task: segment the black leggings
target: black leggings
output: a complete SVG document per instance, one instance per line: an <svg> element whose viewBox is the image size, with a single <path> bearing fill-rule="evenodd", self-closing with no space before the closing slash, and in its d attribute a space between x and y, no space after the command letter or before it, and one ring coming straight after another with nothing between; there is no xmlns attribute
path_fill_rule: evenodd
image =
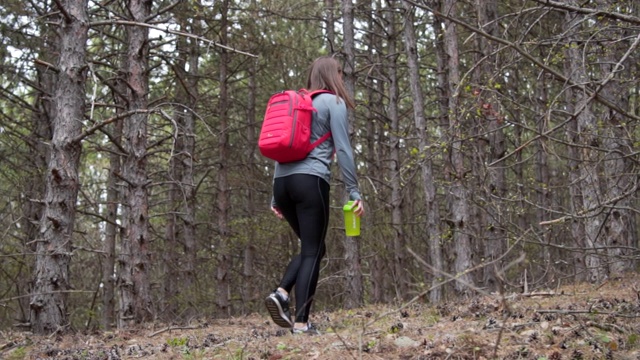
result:
<svg viewBox="0 0 640 360"><path fill-rule="evenodd" d="M281 281L279 286L289 292L295 287L296 310L294 322L304 323L308 322L310 307L315 293L319 275L320 263L325 254L325 240L329 219L329 198L330 186L325 180L313 175L296 174L285 177L276 178L274 182L274 198L277 205L282 214L301 241L301 252L292 258Z"/></svg>

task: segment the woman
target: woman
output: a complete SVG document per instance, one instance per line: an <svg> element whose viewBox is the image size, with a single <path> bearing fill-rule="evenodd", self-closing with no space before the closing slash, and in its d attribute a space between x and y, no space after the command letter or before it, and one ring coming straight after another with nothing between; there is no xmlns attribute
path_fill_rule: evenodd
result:
<svg viewBox="0 0 640 360"><path fill-rule="evenodd" d="M347 108L354 109L354 102L348 95L343 82L340 64L332 57L322 57L315 60L311 66L307 82L307 90L328 90L332 93L322 93L314 97L313 104L316 110L312 124L312 142L330 131L332 136L318 146L303 160L290 163L276 163L273 188L272 210L280 219L285 218L301 241L301 252L291 260L277 289L265 299L265 303L274 322L279 326L291 328L294 333L318 333L309 322L309 314L318 281L320 263L325 253L325 240L329 219L329 199L331 172L331 162L335 151L350 200L356 201L354 211L358 217L364 215L364 208L358 187L353 153L348 135ZM296 311L292 319L289 310L289 294L295 285Z"/></svg>

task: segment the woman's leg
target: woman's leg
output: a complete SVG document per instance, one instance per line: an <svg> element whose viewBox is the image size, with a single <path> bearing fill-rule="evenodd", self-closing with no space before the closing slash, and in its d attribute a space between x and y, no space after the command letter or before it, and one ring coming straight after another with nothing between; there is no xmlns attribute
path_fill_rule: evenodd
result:
<svg viewBox="0 0 640 360"><path fill-rule="evenodd" d="M325 245L324 241L329 221L329 184L321 178L311 175L297 174L282 178L277 178L274 184L274 194L276 202L283 215L301 241L301 252L292 259L280 284L289 293L295 284L296 306L295 323L304 323L308 321L310 307L315 293L319 275L320 262L325 254Z"/></svg>
<svg viewBox="0 0 640 360"><path fill-rule="evenodd" d="M296 211L296 203L291 197L287 187L288 181L287 183L286 178L276 178L274 182L274 187L273 192L276 203L283 216L290 226L298 238L300 238L299 224ZM296 281L298 270L300 266L300 255L296 254L290 261L280 282L279 287L283 289L289 294L292 290Z"/></svg>

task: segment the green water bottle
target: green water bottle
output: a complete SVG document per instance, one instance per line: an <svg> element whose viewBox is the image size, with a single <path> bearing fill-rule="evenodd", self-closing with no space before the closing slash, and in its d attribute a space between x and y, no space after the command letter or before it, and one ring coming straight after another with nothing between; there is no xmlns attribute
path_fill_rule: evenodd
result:
<svg viewBox="0 0 640 360"><path fill-rule="evenodd" d="M360 217L356 215L353 211L356 205L356 201L351 200L346 203L343 207L345 226L345 231L347 236L360 236Z"/></svg>

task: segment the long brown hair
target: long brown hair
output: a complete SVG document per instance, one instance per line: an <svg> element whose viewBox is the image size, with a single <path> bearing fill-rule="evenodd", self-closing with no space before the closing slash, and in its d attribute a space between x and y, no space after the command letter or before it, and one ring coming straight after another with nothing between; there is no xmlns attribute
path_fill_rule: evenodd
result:
<svg viewBox="0 0 640 360"><path fill-rule="evenodd" d="M331 57L325 56L316 59L312 64L309 71L307 83L307 89L311 91L314 90L329 90L345 101L347 108L355 108L355 103L349 96L341 76L342 72L340 65L337 60Z"/></svg>

